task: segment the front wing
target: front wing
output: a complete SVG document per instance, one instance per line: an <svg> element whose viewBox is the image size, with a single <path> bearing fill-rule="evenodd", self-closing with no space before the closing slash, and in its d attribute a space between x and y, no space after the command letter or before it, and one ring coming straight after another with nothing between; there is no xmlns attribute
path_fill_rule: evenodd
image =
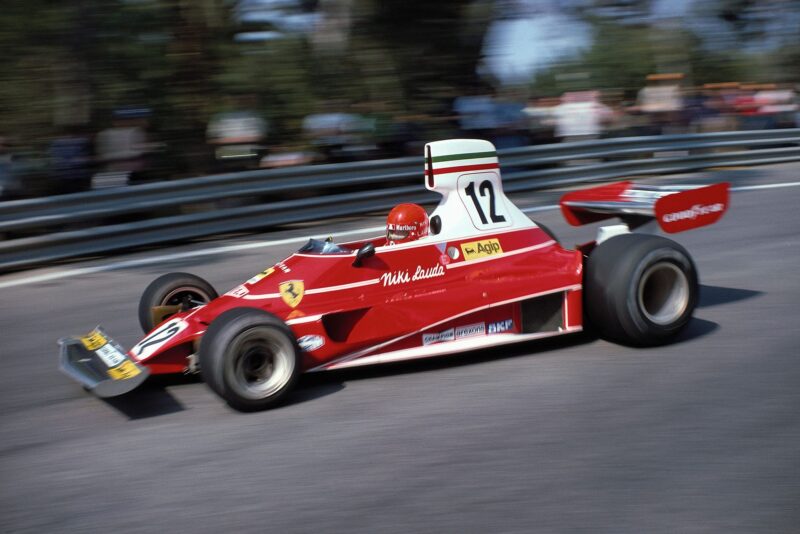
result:
<svg viewBox="0 0 800 534"><path fill-rule="evenodd" d="M99 326L85 336L63 338L59 340L60 350L60 367L63 372L81 384L88 390L100 397L112 397L124 394L139 386L149 376L149 369L138 364L129 357L118 343L111 339Z"/></svg>

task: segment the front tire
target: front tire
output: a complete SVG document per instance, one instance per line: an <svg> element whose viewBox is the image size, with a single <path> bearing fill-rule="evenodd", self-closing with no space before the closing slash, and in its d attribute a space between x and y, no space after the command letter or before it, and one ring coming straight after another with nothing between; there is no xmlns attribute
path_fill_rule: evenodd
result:
<svg viewBox="0 0 800 534"><path fill-rule="evenodd" d="M188 273L176 272L166 274L156 279L150 283L143 293L139 303L138 314L140 325L146 335L156 326L174 314L205 304L217 298L218 294L211 284L202 278Z"/></svg>
<svg viewBox="0 0 800 534"><path fill-rule="evenodd" d="M273 315L254 308L234 308L223 313L212 322L202 339L199 352L200 368L207 385L233 408L240 411L254 411L269 408L281 401L294 385L300 373L300 354L293 334L286 324Z"/></svg>
<svg viewBox="0 0 800 534"><path fill-rule="evenodd" d="M584 301L587 318L603 337L624 343L643 346L664 344L686 327L696 306L698 298L698 280L695 266L687 251L679 244L660 236L641 234L622 234L603 242L592 252L586 261L584 275Z"/></svg>

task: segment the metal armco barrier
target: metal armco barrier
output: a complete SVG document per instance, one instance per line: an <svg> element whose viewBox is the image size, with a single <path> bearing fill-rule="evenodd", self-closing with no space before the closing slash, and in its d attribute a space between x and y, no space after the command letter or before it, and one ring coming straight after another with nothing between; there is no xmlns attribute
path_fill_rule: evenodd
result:
<svg viewBox="0 0 800 534"><path fill-rule="evenodd" d="M61 259L237 231L254 230L276 225L387 210L399 202L431 203L438 199L423 187L423 161L421 157L224 174L51 197L0 202L0 233L10 238L0 242L0 272L30 267ZM611 180L625 177L693 171L716 166L772 164L800 160L800 129L774 130L621 138L516 148L498 151L506 192L538 190L566 184ZM31 233L42 232L34 237L14 237L20 233ZM119 222L122 217L136 222ZM69 231L70 225L82 228Z"/></svg>

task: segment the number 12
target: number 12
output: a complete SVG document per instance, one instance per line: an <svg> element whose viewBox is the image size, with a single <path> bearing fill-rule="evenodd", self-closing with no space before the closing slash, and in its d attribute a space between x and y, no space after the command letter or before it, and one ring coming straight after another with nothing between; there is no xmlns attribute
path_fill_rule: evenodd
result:
<svg viewBox="0 0 800 534"><path fill-rule="evenodd" d="M478 191L483 198L488 190L489 195L490 211L489 215L492 223L500 223L506 221L505 216L496 214L495 205L495 194L492 183L488 180L484 180L479 186ZM470 183L465 189L466 193L471 199L483 224L489 224L476 194L474 181Z"/></svg>

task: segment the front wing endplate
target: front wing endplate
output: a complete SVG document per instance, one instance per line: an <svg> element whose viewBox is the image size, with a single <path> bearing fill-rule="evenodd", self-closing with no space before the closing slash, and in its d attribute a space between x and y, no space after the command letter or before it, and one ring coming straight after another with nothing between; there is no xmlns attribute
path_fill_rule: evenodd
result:
<svg viewBox="0 0 800 534"><path fill-rule="evenodd" d="M63 338L59 340L60 350L60 369L99 397L112 397L124 394L139 386L149 376L149 369L140 365L129 357L119 344L112 339L99 326L85 336Z"/></svg>

